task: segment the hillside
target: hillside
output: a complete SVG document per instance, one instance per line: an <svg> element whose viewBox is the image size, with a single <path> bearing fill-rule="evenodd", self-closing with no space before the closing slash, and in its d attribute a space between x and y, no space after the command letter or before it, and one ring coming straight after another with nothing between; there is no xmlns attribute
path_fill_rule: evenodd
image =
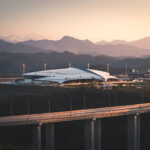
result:
<svg viewBox="0 0 150 150"><path fill-rule="evenodd" d="M131 69L135 68L141 71L147 71L150 65L150 58L124 58L120 59L115 57L111 57L102 55L97 56L83 55L77 55L69 52L65 52L61 53L55 52L47 54L45 53L36 53L32 54L22 53L15 53L1 52L0 55L0 73L3 74L11 74L22 73L22 64L25 63L26 65L26 72L29 72L43 70L43 64L46 63L47 65L47 69L52 69L68 67L69 62L74 66L82 67L87 68L87 63L90 63L90 66L96 69L98 69L106 71L106 66L109 62L110 66L110 73L114 74L123 73L124 73L124 69L126 64L128 64L128 68Z"/></svg>
<svg viewBox="0 0 150 150"><path fill-rule="evenodd" d="M44 52L44 50L39 48L28 45L26 45L18 43L14 44L16 43L10 43L3 40L0 40L0 52L6 52L21 53L31 53Z"/></svg>
<svg viewBox="0 0 150 150"><path fill-rule="evenodd" d="M14 53L6 53L2 52L4 53L0 53L0 73L5 73L3 74L11 73L9 74L18 73L22 73L22 64L25 63L26 65L26 70L27 72L32 71L43 70L43 64L46 63L47 63L47 69L60 68L64 67L68 67L68 63L71 62L73 66L87 67L87 63L90 63L90 65L101 64L105 64L110 63L116 60L117 58L105 56L99 56L95 57L88 55L76 55L72 53L68 52L58 53L59 52L54 52L49 54L41 53L30 54Z"/></svg>
<svg viewBox="0 0 150 150"><path fill-rule="evenodd" d="M65 35L62 39L54 41L55 40L46 40L48 39L34 41L34 40L25 41L16 43L12 43L4 41L5 40L0 40L0 52L4 52L23 53L36 53L38 52L49 53L54 51L59 52L63 52L67 51L75 54L84 55L91 55L93 56L104 55L116 57L142 57L147 58L145 57L150 56L150 39L149 37L145 38L135 41L129 42L122 40L115 40L110 42L102 41L95 43L92 42L88 40L80 40L72 37L66 36Z"/></svg>
<svg viewBox="0 0 150 150"><path fill-rule="evenodd" d="M146 37L138 40L135 40L130 42L123 40L114 40L109 42L107 41L100 41L95 43L95 44L103 46L106 45L119 45L117 44L129 45L137 47L137 48L146 49L150 50L150 37Z"/></svg>
<svg viewBox="0 0 150 150"><path fill-rule="evenodd" d="M33 40L21 42L18 44L25 44L23 45L33 46L37 48L42 48L40 49L48 50L50 49L58 52L62 52L67 51L77 54L85 54L95 56L100 55L104 55L118 57L122 56L131 57L139 57L145 55L150 55L150 50L145 49L143 48L139 48L126 43L125 41L116 41L118 40L111 42L114 44L109 44L99 45L88 40L80 40L72 37L66 36L65 36L61 39L56 41L50 40L45 40L33 41Z"/></svg>
<svg viewBox="0 0 150 150"><path fill-rule="evenodd" d="M144 37L146 38L142 38L142 39L130 42L130 44L137 47L146 49L150 49L150 37Z"/></svg>

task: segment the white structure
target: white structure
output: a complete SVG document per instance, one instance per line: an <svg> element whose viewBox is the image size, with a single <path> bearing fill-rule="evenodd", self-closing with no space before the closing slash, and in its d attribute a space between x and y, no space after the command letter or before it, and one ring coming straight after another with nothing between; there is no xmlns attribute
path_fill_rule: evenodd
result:
<svg viewBox="0 0 150 150"><path fill-rule="evenodd" d="M52 70L40 71L36 72L26 73L24 75L25 80L31 80L43 82L50 82L63 83L67 81L84 80L97 80L107 82L108 79L117 79L116 77L112 76L107 72L97 70L89 69L82 69L74 67L69 67L71 68L58 69Z"/></svg>
<svg viewBox="0 0 150 150"><path fill-rule="evenodd" d="M101 70L87 69L90 71L94 73L95 73L103 78L104 78L105 82L106 81L109 79L118 79L114 76L111 76L109 72L99 71Z"/></svg>

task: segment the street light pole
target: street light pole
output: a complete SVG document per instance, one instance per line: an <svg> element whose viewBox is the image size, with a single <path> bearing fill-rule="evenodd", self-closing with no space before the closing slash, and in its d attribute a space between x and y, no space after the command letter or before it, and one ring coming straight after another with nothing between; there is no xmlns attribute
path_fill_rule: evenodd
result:
<svg viewBox="0 0 150 150"><path fill-rule="evenodd" d="M116 96L117 93L115 92L117 92L115 87L114 91L115 97L115 106L117 106L117 101L116 103L117 100L117 96L116 98L117 94Z"/></svg>
<svg viewBox="0 0 150 150"><path fill-rule="evenodd" d="M85 98L85 94L84 92L83 99L83 108L86 109Z"/></svg>
<svg viewBox="0 0 150 150"><path fill-rule="evenodd" d="M111 95L110 94L111 94L109 90L109 111L110 113L110 107L111 99Z"/></svg>
<svg viewBox="0 0 150 150"><path fill-rule="evenodd" d="M30 109L29 108L30 106L29 101L29 97L27 98L28 106L28 114L30 114Z"/></svg>
<svg viewBox="0 0 150 150"><path fill-rule="evenodd" d="M72 110L72 96L70 94L70 110Z"/></svg>
<svg viewBox="0 0 150 150"><path fill-rule="evenodd" d="M12 99L11 101L10 112L12 116L13 114L13 108Z"/></svg>
<svg viewBox="0 0 150 150"><path fill-rule="evenodd" d="M143 84L143 92L142 101L144 104L145 93L144 95L145 88Z"/></svg>
<svg viewBox="0 0 150 150"><path fill-rule="evenodd" d="M50 106L51 102L52 101L48 100L48 110L50 114L51 110L51 104Z"/></svg>

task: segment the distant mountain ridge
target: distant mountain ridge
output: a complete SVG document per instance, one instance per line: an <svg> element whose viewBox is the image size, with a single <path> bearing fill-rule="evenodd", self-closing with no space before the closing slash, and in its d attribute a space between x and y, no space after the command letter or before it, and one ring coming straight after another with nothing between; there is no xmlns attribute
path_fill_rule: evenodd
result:
<svg viewBox="0 0 150 150"><path fill-rule="evenodd" d="M108 42L102 41L98 43L94 43L88 40L81 40L68 36L64 36L62 39L54 41L55 40L46 40L48 39L34 41L34 40L25 41L16 43L10 43L3 40L0 40L0 52L4 52L23 53L35 53L40 52L45 53L53 51L59 52L63 52L67 51L76 54L91 55L93 56L104 55L116 57L140 57L144 56L145 57L150 55L150 49L138 48L143 46L146 42L145 47L148 48L149 45L148 40L150 43L150 38L145 38L137 41L129 42L121 40L117 40L110 42Z"/></svg>
<svg viewBox="0 0 150 150"><path fill-rule="evenodd" d="M14 44L16 43L10 43L3 40L0 40L0 52L5 52L20 53L31 53L44 52L44 50L33 46L21 44L19 43Z"/></svg>
<svg viewBox="0 0 150 150"><path fill-rule="evenodd" d="M62 52L67 51L77 54L86 54L95 56L100 55L105 55L117 57L125 56L128 57L139 57L145 55L150 55L150 48L149 50L145 49L143 49L133 46L127 42L122 40L116 40L112 42L110 44L103 41L103 45L100 45L92 42L88 40L80 40L69 36L65 36L61 39L56 41L52 40L41 40L35 41L31 40L22 42L19 43L21 44L33 46L39 48L41 48L45 50L51 49L58 52Z"/></svg>
<svg viewBox="0 0 150 150"><path fill-rule="evenodd" d="M110 42L104 41L96 42L97 45L111 45L124 44L131 45L139 48L146 49L150 49L150 37L147 37L137 40L129 42L124 40L115 40Z"/></svg>
<svg viewBox="0 0 150 150"><path fill-rule="evenodd" d="M130 42L130 44L137 47L146 49L150 49L150 37L145 37L145 38L138 40Z"/></svg>
<svg viewBox="0 0 150 150"><path fill-rule="evenodd" d="M104 45L102 46L107 45L116 45L120 44L118 45L122 44L125 45L123 44L128 44L128 42L124 40L114 40L110 42L104 41L97 42L94 44L100 45Z"/></svg>

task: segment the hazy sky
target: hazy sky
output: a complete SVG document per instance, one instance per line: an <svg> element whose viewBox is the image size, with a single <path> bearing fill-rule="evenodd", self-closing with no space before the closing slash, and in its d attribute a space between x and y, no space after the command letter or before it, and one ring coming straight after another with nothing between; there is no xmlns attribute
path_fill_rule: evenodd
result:
<svg viewBox="0 0 150 150"><path fill-rule="evenodd" d="M41 38L58 39L65 35L75 36L76 38L94 40L92 41L107 40L122 39L129 40L133 40L148 36L150 36L150 0L0 0L0 36L6 36L11 35L37 37Z"/></svg>

